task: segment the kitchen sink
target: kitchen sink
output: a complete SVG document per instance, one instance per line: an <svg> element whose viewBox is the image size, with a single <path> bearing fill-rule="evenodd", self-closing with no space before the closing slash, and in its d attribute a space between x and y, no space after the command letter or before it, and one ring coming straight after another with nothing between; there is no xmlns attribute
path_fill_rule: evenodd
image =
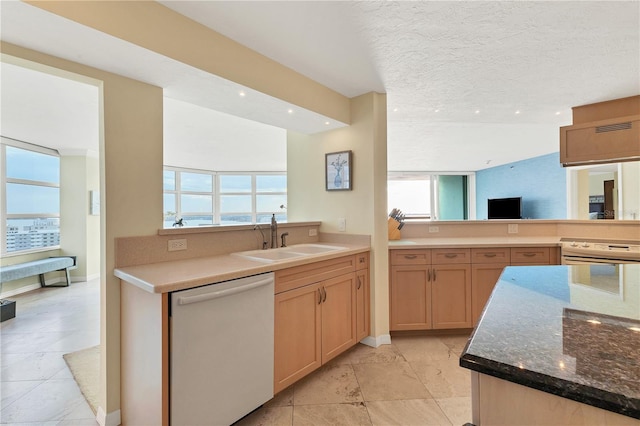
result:
<svg viewBox="0 0 640 426"><path fill-rule="evenodd" d="M309 254L317 254L324 253L332 251L344 249L344 247L334 246L319 244L298 244L287 247L290 251L298 253Z"/></svg>
<svg viewBox="0 0 640 426"><path fill-rule="evenodd" d="M279 261L288 260L300 257L325 253L338 250L344 250L344 247L319 244L298 244L292 246L274 249L262 250L254 250L232 253L232 255L240 256L249 259L270 263Z"/></svg>
<svg viewBox="0 0 640 426"><path fill-rule="evenodd" d="M284 260L305 256L306 254L302 253L298 253L287 250L279 249L273 249L271 250L256 250L232 253L232 254L250 259L269 263Z"/></svg>

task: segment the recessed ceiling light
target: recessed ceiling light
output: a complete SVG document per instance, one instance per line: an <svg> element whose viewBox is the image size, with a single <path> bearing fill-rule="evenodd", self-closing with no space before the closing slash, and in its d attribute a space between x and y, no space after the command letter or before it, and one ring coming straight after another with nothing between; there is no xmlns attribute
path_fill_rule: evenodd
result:
<svg viewBox="0 0 640 426"><path fill-rule="evenodd" d="M240 97L245 97L246 93L244 91L240 91L239 94Z"/></svg>
<svg viewBox="0 0 640 426"><path fill-rule="evenodd" d="M329 121L325 121L325 125L329 125L331 123Z"/></svg>
<svg viewBox="0 0 640 426"><path fill-rule="evenodd" d="M440 110L441 109L435 109L435 111L437 114Z"/></svg>
<svg viewBox="0 0 640 426"><path fill-rule="evenodd" d="M480 110L476 110L475 113L475 114L479 114L480 112Z"/></svg>
<svg viewBox="0 0 640 426"><path fill-rule="evenodd" d="M521 111L520 110L516 110L515 113L517 115L521 113Z"/></svg>
<svg viewBox="0 0 640 426"><path fill-rule="evenodd" d="M556 115L560 115L561 113L562 112L558 111L554 114Z"/></svg>
<svg viewBox="0 0 640 426"><path fill-rule="evenodd" d="M397 112L398 110L398 108L393 108L393 112Z"/></svg>
<svg viewBox="0 0 640 426"><path fill-rule="evenodd" d="M293 112L293 109L288 109L288 111L286 111L290 114L293 114L294 110Z"/></svg>

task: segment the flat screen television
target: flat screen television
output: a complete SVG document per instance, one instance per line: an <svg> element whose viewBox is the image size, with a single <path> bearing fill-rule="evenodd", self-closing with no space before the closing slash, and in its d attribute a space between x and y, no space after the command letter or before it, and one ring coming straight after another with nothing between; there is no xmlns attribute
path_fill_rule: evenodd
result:
<svg viewBox="0 0 640 426"><path fill-rule="evenodd" d="M522 219L522 201L521 197L511 197L509 198L504 198L488 199L488 219Z"/></svg>

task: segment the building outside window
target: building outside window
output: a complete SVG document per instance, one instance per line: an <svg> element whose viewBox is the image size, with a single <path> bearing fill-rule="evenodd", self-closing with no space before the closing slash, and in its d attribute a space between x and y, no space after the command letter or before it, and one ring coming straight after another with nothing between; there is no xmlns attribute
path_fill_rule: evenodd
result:
<svg viewBox="0 0 640 426"><path fill-rule="evenodd" d="M4 242L2 249L2 255L51 249L59 247L60 243L60 158L56 151L2 137L0 152L2 166L1 209L3 219L0 225Z"/></svg>
<svg viewBox="0 0 640 426"><path fill-rule="evenodd" d="M286 221L286 173L262 173L258 172L242 173L219 173L211 171L194 170L167 166L164 170L164 228L170 228L181 219L184 226L200 226L217 224L226 225L234 224L236 225L267 222L274 213L278 221Z"/></svg>

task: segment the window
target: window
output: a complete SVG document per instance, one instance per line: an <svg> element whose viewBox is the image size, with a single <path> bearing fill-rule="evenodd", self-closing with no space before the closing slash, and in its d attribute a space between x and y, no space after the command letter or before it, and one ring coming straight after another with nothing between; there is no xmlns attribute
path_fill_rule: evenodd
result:
<svg viewBox="0 0 640 426"><path fill-rule="evenodd" d="M165 214L164 227L168 228L181 218L186 226L196 226L218 224L234 225L268 222L274 212L278 221L286 221L286 174L282 173L220 173L169 167L165 167L163 176L164 188L164 210Z"/></svg>
<svg viewBox="0 0 640 426"><path fill-rule="evenodd" d="M433 174L426 172L388 172L388 209L398 208L405 214L406 219L458 220L468 219L473 210L469 208L471 200L474 196L473 188L469 189L469 177L473 177L474 173L463 173Z"/></svg>
<svg viewBox="0 0 640 426"><path fill-rule="evenodd" d="M60 158L56 151L21 142L3 138L0 147L0 153L2 168L2 215L5 219L1 224L4 241L2 248L2 254L37 251L55 248L60 245Z"/></svg>

